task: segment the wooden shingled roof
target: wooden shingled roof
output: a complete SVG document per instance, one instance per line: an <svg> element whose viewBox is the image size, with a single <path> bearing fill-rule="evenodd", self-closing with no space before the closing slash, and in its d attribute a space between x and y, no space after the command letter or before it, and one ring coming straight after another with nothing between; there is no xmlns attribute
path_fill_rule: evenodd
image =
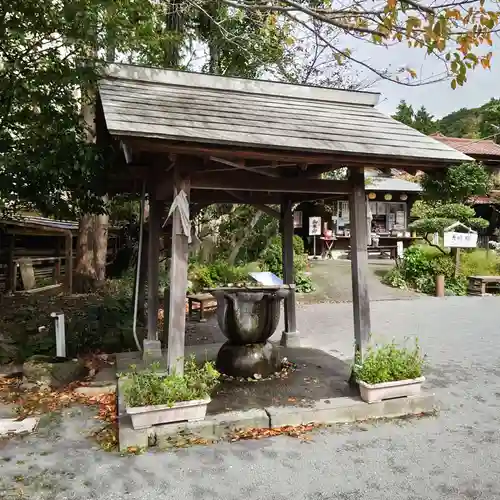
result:
<svg viewBox="0 0 500 500"><path fill-rule="evenodd" d="M336 155L368 156L383 159L403 159L412 161L450 164L470 160L465 154L396 121L375 108L380 95L374 93L340 90L225 77L134 66L112 64L108 69L107 76L99 83L99 93L107 129L112 136L121 138L134 137L194 143L307 152Z"/></svg>

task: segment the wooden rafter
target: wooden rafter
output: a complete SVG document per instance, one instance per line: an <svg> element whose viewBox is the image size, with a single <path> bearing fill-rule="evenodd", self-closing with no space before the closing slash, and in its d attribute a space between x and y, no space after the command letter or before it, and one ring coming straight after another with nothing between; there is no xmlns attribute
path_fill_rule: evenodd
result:
<svg viewBox="0 0 500 500"><path fill-rule="evenodd" d="M264 204L256 203L255 207L268 215L275 218L280 218L280 214L279 212ZM238 201L245 204L251 204L248 201L248 197L240 193L231 191L227 191L228 194Z"/></svg>
<svg viewBox="0 0 500 500"><path fill-rule="evenodd" d="M248 172L228 172L223 176L211 173L193 173L191 180L191 188L196 189L235 191L276 192L281 193L307 193L320 195L329 194L346 194L350 193L350 183L347 181L340 181L316 179L290 178L286 177L274 178L269 177L264 180L261 176Z"/></svg>
<svg viewBox="0 0 500 500"><path fill-rule="evenodd" d="M241 160L237 162L233 162L223 158L219 158L211 156L209 160L216 162L231 166L235 168L251 172L270 177L277 177L277 175L273 173L262 170L258 170L253 167L246 166L244 160Z"/></svg>

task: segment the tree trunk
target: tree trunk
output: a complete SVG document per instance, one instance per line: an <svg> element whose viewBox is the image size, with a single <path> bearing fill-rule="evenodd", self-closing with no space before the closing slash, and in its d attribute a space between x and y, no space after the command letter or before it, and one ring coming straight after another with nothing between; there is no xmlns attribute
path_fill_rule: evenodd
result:
<svg viewBox="0 0 500 500"><path fill-rule="evenodd" d="M76 254L76 258L75 273L73 287L75 293L87 293L94 290L97 277L96 273L94 255L94 217L90 215L83 215L79 221L79 225Z"/></svg>
<svg viewBox="0 0 500 500"><path fill-rule="evenodd" d="M94 249L95 269L97 282L98 286L104 283L106 276L107 245L108 241L108 237L109 215L105 214L101 214L95 217L94 228ZM102 198L105 204L108 200L106 195Z"/></svg>
<svg viewBox="0 0 500 500"><path fill-rule="evenodd" d="M228 264L233 266L243 245L249 236L251 236L251 232L262 216L263 212L257 211L254 215L252 219L249 224L249 227L245 228L245 232L244 233L239 240L235 241L233 240L232 250L230 255L228 259Z"/></svg>

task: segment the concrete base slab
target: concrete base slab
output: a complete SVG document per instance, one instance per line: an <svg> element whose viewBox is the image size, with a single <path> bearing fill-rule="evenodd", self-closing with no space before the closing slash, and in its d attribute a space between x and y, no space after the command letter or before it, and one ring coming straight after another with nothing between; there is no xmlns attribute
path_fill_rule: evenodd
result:
<svg viewBox="0 0 500 500"><path fill-rule="evenodd" d="M254 428L268 428L299 425L311 423L322 424L346 423L384 418L393 418L435 412L437 407L434 395L423 393L418 396L395 399L369 404L364 402L350 391L342 389L346 384L350 369L349 365L322 351L303 348L280 348L286 350L287 357L298 362L297 371L283 381L264 381L257 384L234 384L233 393L226 387L223 395L213 395L206 418L200 422L186 422L153 426L147 429L133 430L130 418L126 413L121 380L118 384L118 401L119 447L122 452L131 447L146 447L153 444L161 448L168 448L176 438L190 437L214 440L222 439L233 431ZM194 354L198 361L215 359L221 343L186 348L186 355ZM117 356L118 372L126 372L132 364L141 364L141 353L124 353ZM301 403L282 406L270 406L281 397L285 404L295 400ZM310 372L310 365L319 365L320 372ZM271 397L263 397L262 393L271 392ZM295 376L300 380L300 384L293 382Z"/></svg>
<svg viewBox="0 0 500 500"><path fill-rule="evenodd" d="M280 345L284 347L300 347L300 336L299 332L287 332L283 331L282 334L281 338Z"/></svg>
<svg viewBox="0 0 500 500"><path fill-rule="evenodd" d="M31 417L25 419L21 421L14 419L0 419L0 436L6 436L14 434L14 435L25 434L34 432L39 422L39 418Z"/></svg>
<svg viewBox="0 0 500 500"><path fill-rule="evenodd" d="M143 360L153 360L160 359L162 356L161 342L158 340L144 340L143 347Z"/></svg>
<svg viewBox="0 0 500 500"><path fill-rule="evenodd" d="M270 407L265 409L270 419L270 428L281 427L287 425L301 425L311 423L331 424L338 423L345 423L384 418L393 418L432 412L438 410L434 394L424 394L423 395L394 399L370 404L366 403L359 398L346 397L320 400L311 407Z"/></svg>
<svg viewBox="0 0 500 500"><path fill-rule="evenodd" d="M147 447L149 443L153 443L160 448L166 448L169 444L169 440L176 436L191 436L211 440L217 440L223 438L235 430L253 428L272 428L310 424L332 424L349 423L386 418L391 418L432 413L438 410L434 394L426 394L418 396L395 399L377 403L367 404L359 398L338 398L318 401L313 407L304 408L295 406L291 407L272 407L264 409L255 409L244 411L229 412L207 416L204 421L198 422L158 425L147 429L133 430L130 419L122 407L119 420L119 451L125 451L130 447Z"/></svg>

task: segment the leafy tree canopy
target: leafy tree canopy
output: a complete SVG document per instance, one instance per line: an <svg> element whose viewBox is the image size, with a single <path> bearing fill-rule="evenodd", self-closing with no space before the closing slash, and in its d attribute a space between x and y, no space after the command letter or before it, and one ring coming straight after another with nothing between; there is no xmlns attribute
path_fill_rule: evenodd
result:
<svg viewBox="0 0 500 500"><path fill-rule="evenodd" d="M491 187L491 177L489 172L480 164L473 162L469 162L437 172L426 172L421 179L424 198L430 201L445 203L465 203L473 196L483 196L487 194Z"/></svg>

